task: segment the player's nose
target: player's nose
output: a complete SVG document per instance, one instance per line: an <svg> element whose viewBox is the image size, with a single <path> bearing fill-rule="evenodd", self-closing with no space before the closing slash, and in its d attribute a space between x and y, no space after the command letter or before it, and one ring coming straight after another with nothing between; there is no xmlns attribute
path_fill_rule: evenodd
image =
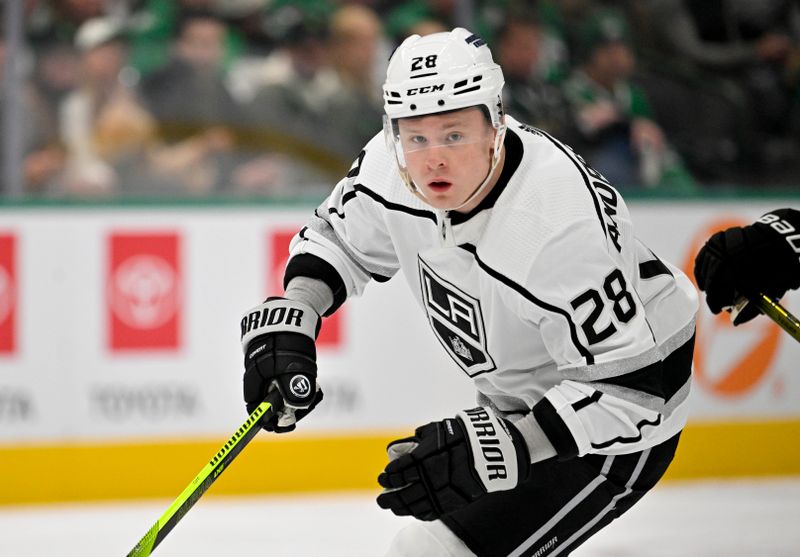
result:
<svg viewBox="0 0 800 557"><path fill-rule="evenodd" d="M425 156L425 161L427 168L432 170L447 166L447 159L445 155L445 149L435 147L427 149Z"/></svg>

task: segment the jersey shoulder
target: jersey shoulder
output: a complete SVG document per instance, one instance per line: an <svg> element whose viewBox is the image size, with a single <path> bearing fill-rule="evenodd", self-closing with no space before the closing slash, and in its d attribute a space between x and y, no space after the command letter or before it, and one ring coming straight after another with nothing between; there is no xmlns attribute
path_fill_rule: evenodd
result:
<svg viewBox="0 0 800 557"><path fill-rule="evenodd" d="M589 167L578 154L545 132L510 119L509 130L520 137L524 151L518 167L495 205L484 235L478 247L482 257L503 269L508 274L522 280L527 276L533 265L542 261L541 255L554 245L570 248L573 253L580 253L585 250L631 249L633 237L629 214L619 193L598 173Z"/></svg>
<svg viewBox="0 0 800 557"><path fill-rule="evenodd" d="M395 156L388 148L383 132L379 132L366 144L353 163L344 179L346 183L345 189L355 189L380 202L390 203L413 209L430 210L426 205L409 191L400 177Z"/></svg>
<svg viewBox="0 0 800 557"><path fill-rule="evenodd" d="M588 165L582 157L568 146L543 130L509 119L509 129L520 138L523 150L521 161L498 204L498 208L522 208L541 219L549 218L556 223L567 223L571 220L596 216L596 200L598 193L621 200L619 194L603 176Z"/></svg>

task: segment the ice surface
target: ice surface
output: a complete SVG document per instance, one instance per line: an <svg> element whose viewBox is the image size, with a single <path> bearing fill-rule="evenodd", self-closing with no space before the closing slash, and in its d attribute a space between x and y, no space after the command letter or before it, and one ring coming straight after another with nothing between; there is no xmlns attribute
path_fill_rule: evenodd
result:
<svg viewBox="0 0 800 557"><path fill-rule="evenodd" d="M800 478L775 480L723 482L671 482L650 493L626 515L610 525L573 554L582 557L800 557ZM155 557L251 556L256 557L381 557L394 533L408 522L376 507L371 493L358 492L342 495L232 498L214 497L212 488L172 531L154 553ZM0 507L0 557L124 557L171 502L161 501L19 507Z"/></svg>

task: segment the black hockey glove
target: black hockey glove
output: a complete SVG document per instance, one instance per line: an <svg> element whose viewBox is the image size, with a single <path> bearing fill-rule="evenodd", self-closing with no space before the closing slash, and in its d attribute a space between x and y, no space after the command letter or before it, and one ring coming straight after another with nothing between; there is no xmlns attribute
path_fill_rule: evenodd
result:
<svg viewBox="0 0 800 557"><path fill-rule="evenodd" d="M324 396L316 381L317 373L315 340L320 328L320 317L312 308L302 303L282 298L268 298L266 302L252 309L243 316L241 323L241 336L244 353L244 397L249 414L266 398L268 392L277 387L284 400L284 408L269 421L262 424L265 430L282 433L294 430L297 421L312 411Z"/></svg>
<svg viewBox="0 0 800 557"><path fill-rule="evenodd" d="M498 416L489 408L480 407L458 413L456 417L427 424L416 429L415 436L392 442L387 449L390 461L377 480L385 489L377 498L378 505L400 516L411 515L421 520L430 521L468 505L487 493L512 489L527 479L530 463L527 447L522 436L514 426Z"/></svg>
<svg viewBox="0 0 800 557"><path fill-rule="evenodd" d="M789 209L780 209L765 215L752 225L731 228L715 233L700 250L695 260L694 272L699 288L706 292L706 303L714 314L736 303L743 296L749 299L761 292L778 300L789 290L800 287L800 222L800 212ZM748 304L734 320L735 326L748 321L760 313L754 304Z"/></svg>

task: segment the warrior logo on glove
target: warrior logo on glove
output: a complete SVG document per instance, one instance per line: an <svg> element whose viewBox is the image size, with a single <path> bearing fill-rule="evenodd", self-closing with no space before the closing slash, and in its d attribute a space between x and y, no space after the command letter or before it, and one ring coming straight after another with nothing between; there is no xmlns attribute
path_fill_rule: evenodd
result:
<svg viewBox="0 0 800 557"><path fill-rule="evenodd" d="M287 307L283 306L271 307L264 304L255 309L244 316L241 321L241 332L242 342L244 342L247 335L251 333L261 334L266 327L271 327L280 330L289 330L286 326L302 327L302 319L305 310L294 307Z"/></svg>
<svg viewBox="0 0 800 557"><path fill-rule="evenodd" d="M289 385L292 393L299 398L303 398L307 397L311 393L310 384L308 380L305 376L301 375L296 375L291 378Z"/></svg>
<svg viewBox="0 0 800 557"><path fill-rule="evenodd" d="M468 417L472 427L466 428L472 444L479 446L483 457L480 467L476 471L489 491L509 489L517 485L516 462L506 463L498 431L495 424L499 424L506 435L510 440L510 435L506 430L506 426L496 419L492 420L486 408L476 408L471 410L467 410L459 415ZM512 471L512 477L509 477L509 466ZM499 482L495 480L509 480L506 482ZM506 483L510 485L502 485Z"/></svg>
<svg viewBox="0 0 800 557"><path fill-rule="evenodd" d="M283 397L284 406L264 428L271 431L286 432L293 430L297 421L313 410L323 397L322 392L316 382L317 373L315 341L320 325L320 317L311 307L296 301L280 298L271 298L246 313L241 322L242 346L245 355L244 396L249 413L253 411L266 397L271 390L277 388Z"/></svg>
<svg viewBox="0 0 800 557"><path fill-rule="evenodd" d="M422 520L433 520L463 507L488 493L513 489L527 478L530 466L529 454L523 438L513 425L498 416L489 408L480 407L458 413L456 417L428 424L416 429L415 436L392 442L387 449L390 461L378 479L380 485L386 488L378 497L379 506L389 509L397 515L411 515Z"/></svg>

